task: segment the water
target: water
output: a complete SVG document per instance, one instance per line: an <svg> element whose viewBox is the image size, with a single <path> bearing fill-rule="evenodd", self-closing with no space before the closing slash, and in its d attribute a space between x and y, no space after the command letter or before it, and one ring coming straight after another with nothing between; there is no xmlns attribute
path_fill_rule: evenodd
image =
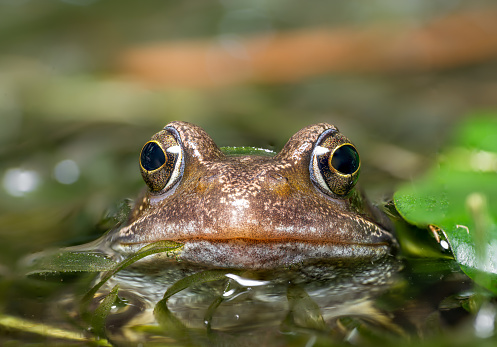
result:
<svg viewBox="0 0 497 347"><path fill-rule="evenodd" d="M489 56L488 61L424 71L324 74L292 83L264 85L250 83L221 89L147 88L116 75L116 65L122 55L149 42L189 42L205 38L221 44L233 53L240 54L240 39L261 29L276 33L292 29L367 27L398 22L406 30L421 28L432 19L470 7L492 13L493 0L477 0L467 4L457 1L378 1L374 5L332 1L303 5L299 2L220 2L216 0L196 3L153 1L149 3L89 1L67 2L2 1L0 15L5 28L0 45L0 182L0 345L47 344L105 344L107 339L118 344L223 345L299 346L324 345L495 345L495 297L474 285L451 259L440 259L440 251L429 252L430 236L418 252L407 252L410 240L402 236L403 254L384 263L342 266L338 272L330 263L317 271L293 269L279 272L230 273L262 285L247 285L226 273L209 282L194 281L168 299L160 317L167 330L158 325L152 309L168 289L183 278L207 270L181 264L170 269L128 269L119 273L98 292L86 318L82 316L81 299L94 283L96 274L71 273L60 275L25 276L19 261L31 253L88 242L113 227L115 221L105 213L124 198L135 198L144 186L138 170L138 153L147 139L174 118L194 122L206 129L220 146L254 146L278 149L302 126L324 121L337 125L357 146L362 160L361 185L375 201L394 191L396 182L412 180L430 166L454 123L472 110L496 108L495 63ZM118 282L120 287L116 308L110 307L102 338L96 342L97 305ZM425 230L416 230L416 235L428 235ZM235 19L244 14L242 26Z"/></svg>
<svg viewBox="0 0 497 347"><path fill-rule="evenodd" d="M18 260L31 252L81 243L95 238L116 223L116 217L102 217L103 212L124 196L133 196L143 186L137 170L137 156L142 144L155 129L133 126L93 124L87 128L68 123L60 126L62 132L71 134L56 148L63 153L72 147L78 155L89 158L85 165L81 165L78 180L71 184L61 184L51 173L61 160L57 158L29 162L36 163L39 180L36 189L18 197L0 193L3 211L0 277L0 295L2 307L0 343L84 344L107 341L119 345L129 345L160 343L172 345L327 345L332 344L377 345L452 343L496 343L492 323L495 318L495 298L477 287L463 274L452 260L442 258L439 250L430 258L417 258L403 250L398 257L388 257L372 263L355 262L308 264L302 267L261 272L215 271L184 263L164 265L158 268L135 265L120 272L100 289L88 308L82 308L81 299L95 283L95 275L76 274L25 276ZM109 309L110 314L97 310L115 284L119 285L119 299ZM34 147L29 150L18 147L1 163L7 167L25 152L36 153ZM414 235L424 235L423 256L431 245L438 246L424 230L415 229ZM156 306L170 287L181 289L161 305ZM50 124L40 122L37 127L40 133L50 134ZM52 147L59 141L56 135L46 135L46 140ZM125 213L113 212L119 221L125 219ZM405 247L410 239L401 234L400 241ZM55 328L62 329L63 338L54 336ZM120 143L122 136L131 140ZM6 318L18 319L9 323ZM366 170L365 181L370 179Z"/></svg>
<svg viewBox="0 0 497 347"><path fill-rule="evenodd" d="M265 343L283 341L289 336L300 335L319 336L331 338L347 338L354 329L342 327L344 319L352 319L373 326L379 326L396 335L402 330L391 318L388 311L375 304L377 300L399 282L402 262L390 256L375 262L365 261L328 262L316 261L291 269L276 269L269 271L247 271L220 269L207 269L185 263L172 263L168 266L153 267L137 265L122 271L106 283L96 295L95 304L99 302L115 285L119 284L119 297L125 304L112 310L107 321L109 339L117 344L124 342L142 343L159 340L165 343L171 339L181 344L205 345L216 344L236 344L240 342ZM176 293L162 300L167 290L175 287L179 288Z"/></svg>
<svg viewBox="0 0 497 347"><path fill-rule="evenodd" d="M310 261L295 267L255 271L206 268L184 262L139 262L119 272L105 283L94 296L88 307L81 304L81 296L78 292L88 290L91 286L86 279L61 298L52 301L50 313L45 319L67 323L70 316L74 326L97 333L99 328L94 325L99 308L114 286L119 285L118 299L113 303L105 320L105 331L100 337L116 345L134 345L156 343L171 345L293 345L329 343L348 343L354 345L365 345L381 343L403 343L433 334L433 330L442 329L448 331L454 327L464 327L471 318L462 308L474 294L471 282L459 272L452 261L409 259L387 256L375 261L363 260L349 261Z"/></svg>

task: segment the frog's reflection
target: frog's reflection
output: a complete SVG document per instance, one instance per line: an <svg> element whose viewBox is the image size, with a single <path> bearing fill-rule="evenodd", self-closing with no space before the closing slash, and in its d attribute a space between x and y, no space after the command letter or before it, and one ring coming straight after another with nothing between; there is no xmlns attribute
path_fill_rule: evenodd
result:
<svg viewBox="0 0 497 347"><path fill-rule="evenodd" d="M138 265L120 272L105 284L96 300L101 300L109 290L119 284L119 296L126 304L112 313L107 320L108 333L112 340L138 342L147 340L174 341L187 344L234 343L238 341L261 341L261 336L269 341L285 334L323 335L329 338L330 334L341 339L351 338L358 322L372 324L396 334L400 331L390 320L388 315L376 306L376 300L397 282L401 263L393 257L387 256L374 262L368 261L325 262L313 261L294 268L266 271L252 271L202 268L186 263L171 263L166 267L154 267Z"/></svg>

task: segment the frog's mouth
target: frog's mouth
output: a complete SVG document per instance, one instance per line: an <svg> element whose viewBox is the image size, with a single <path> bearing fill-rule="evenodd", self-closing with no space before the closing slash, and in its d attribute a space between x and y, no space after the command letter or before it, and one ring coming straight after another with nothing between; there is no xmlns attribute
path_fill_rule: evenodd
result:
<svg viewBox="0 0 497 347"><path fill-rule="evenodd" d="M174 256L163 254L158 254L144 259L144 261L156 262L158 260L180 260L206 266L228 268L261 269L266 269L303 263L308 260L334 260L369 259L373 261L392 253L392 249L396 249L396 243L393 238L386 238L375 243L360 244L356 243L342 243L307 241L291 239L277 240L262 240L238 238L234 239L202 239L174 240L184 244L181 248L173 252ZM112 248L121 253L133 253L143 246L143 243L115 243Z"/></svg>

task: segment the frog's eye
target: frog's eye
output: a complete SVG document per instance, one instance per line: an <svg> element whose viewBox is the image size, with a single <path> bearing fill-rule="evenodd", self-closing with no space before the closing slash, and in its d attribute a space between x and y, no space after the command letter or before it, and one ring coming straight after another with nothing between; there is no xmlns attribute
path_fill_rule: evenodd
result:
<svg viewBox="0 0 497 347"><path fill-rule="evenodd" d="M143 169L149 172L156 170L160 168L165 164L167 160L167 156L162 148L158 142L154 141L150 141L146 143L141 152L140 158L140 162Z"/></svg>
<svg viewBox="0 0 497 347"><path fill-rule="evenodd" d="M140 169L144 180L152 192L160 192L168 189L178 182L181 176L183 157L183 151L173 132L166 129L154 135L151 140L146 143L143 147L140 156Z"/></svg>
<svg viewBox="0 0 497 347"><path fill-rule="evenodd" d="M310 165L311 178L316 185L324 191L332 195L341 197L347 195L352 189L356 183L359 175L360 165L360 160L359 155L354 145L344 136L335 129L329 129L322 134L317 141L314 148Z"/></svg>

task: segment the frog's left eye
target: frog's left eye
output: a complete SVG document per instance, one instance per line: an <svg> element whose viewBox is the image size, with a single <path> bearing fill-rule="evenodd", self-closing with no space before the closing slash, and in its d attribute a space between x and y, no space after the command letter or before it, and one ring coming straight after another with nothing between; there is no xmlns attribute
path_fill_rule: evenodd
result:
<svg viewBox="0 0 497 347"><path fill-rule="evenodd" d="M140 156L140 169L144 180L152 192L159 192L167 190L181 179L181 171L183 159L183 151L180 144L170 129L166 129L154 135L151 140L146 143L143 147Z"/></svg>
<svg viewBox="0 0 497 347"><path fill-rule="evenodd" d="M359 176L360 166L360 160L359 155L354 145L344 136L335 129L329 129L322 134L317 141L313 151L310 166L311 179L319 188L333 196L342 197L347 195L355 185Z"/></svg>

